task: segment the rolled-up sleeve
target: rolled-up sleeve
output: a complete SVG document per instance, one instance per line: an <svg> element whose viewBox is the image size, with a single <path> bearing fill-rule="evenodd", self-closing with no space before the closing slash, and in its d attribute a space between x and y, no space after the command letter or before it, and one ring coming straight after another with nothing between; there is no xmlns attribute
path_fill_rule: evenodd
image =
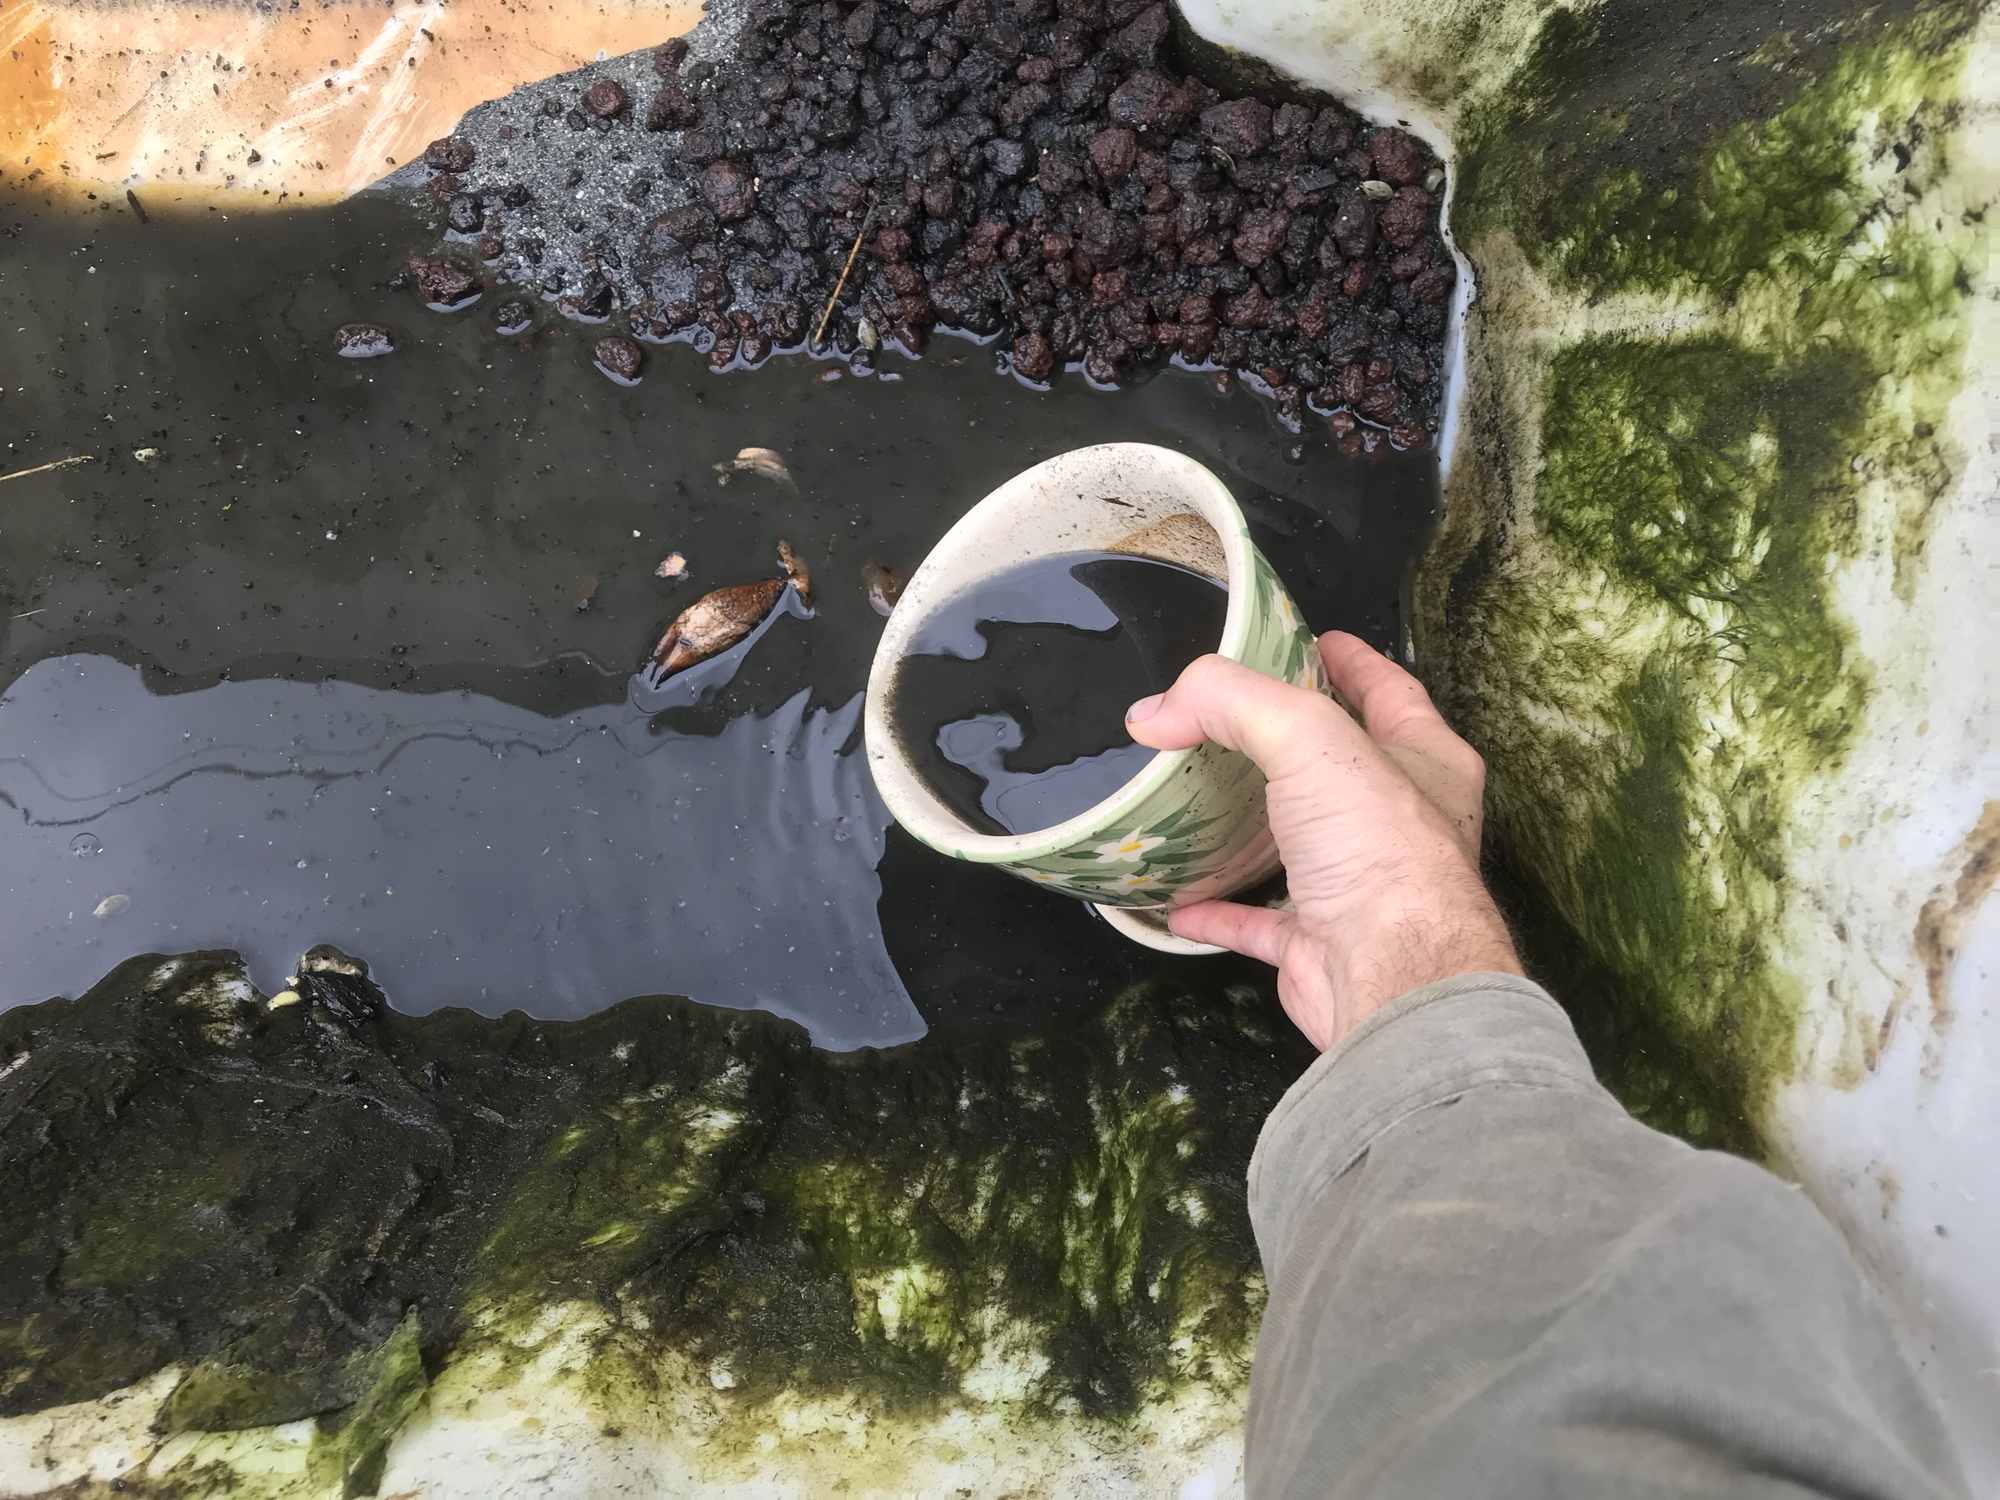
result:
<svg viewBox="0 0 2000 1500"><path fill-rule="evenodd" d="M1511 975L1470 975L1417 991L1376 1013L1312 1066L1270 1115L1250 1166L1250 1206L1270 1292L1252 1378L1246 1473L1251 1496L1366 1496L1373 1500L1459 1496L1831 1496L1915 1500L1964 1494L1942 1425L1897 1344L1884 1309L1835 1232L1797 1190L1738 1158L1696 1150L1636 1123L1597 1082L1565 1014L1539 986Z"/></svg>

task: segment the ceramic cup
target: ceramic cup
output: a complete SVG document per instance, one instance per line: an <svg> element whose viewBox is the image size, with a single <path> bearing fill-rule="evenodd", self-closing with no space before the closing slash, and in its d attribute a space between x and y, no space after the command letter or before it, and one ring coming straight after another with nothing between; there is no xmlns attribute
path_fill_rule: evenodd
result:
<svg viewBox="0 0 2000 1500"><path fill-rule="evenodd" d="M1090 903L1120 932L1148 946L1174 952L1218 952L1171 935L1164 918L1170 908L1245 891L1274 875L1280 867L1266 812L1263 777L1245 756L1212 745L1160 753L1118 791L1069 820L1032 833L999 837L975 830L927 788L900 743L890 714L900 666L912 642L939 606L989 575L1041 556L1096 550L1141 555L1180 564L1226 583L1229 602L1217 653L1271 675L1324 693L1329 690L1315 640L1270 564L1252 543L1245 519L1226 487L1207 468L1178 452L1149 444L1110 443L1067 452L1022 472L982 500L948 532L908 581L879 642L866 691L865 737L874 782L895 820L917 840L950 857L986 864Z"/></svg>

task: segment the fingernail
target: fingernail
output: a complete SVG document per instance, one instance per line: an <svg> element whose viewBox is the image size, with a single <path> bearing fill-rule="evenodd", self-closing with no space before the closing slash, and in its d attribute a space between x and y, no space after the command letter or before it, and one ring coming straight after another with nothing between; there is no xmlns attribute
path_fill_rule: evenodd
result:
<svg viewBox="0 0 2000 1500"><path fill-rule="evenodd" d="M1129 723L1141 722L1155 715L1163 700L1165 694L1154 694L1136 701L1127 711L1125 720Z"/></svg>

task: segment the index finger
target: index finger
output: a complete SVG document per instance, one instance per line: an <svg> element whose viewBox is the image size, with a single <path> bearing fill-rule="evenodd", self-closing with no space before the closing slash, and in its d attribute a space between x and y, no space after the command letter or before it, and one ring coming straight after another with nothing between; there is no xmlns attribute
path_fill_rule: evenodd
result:
<svg viewBox="0 0 2000 1500"><path fill-rule="evenodd" d="M1345 701L1353 705L1368 733L1380 742L1394 742L1440 729L1451 732L1421 682L1386 656L1356 636L1343 632L1330 632L1320 638L1321 656L1335 689Z"/></svg>
<svg viewBox="0 0 2000 1500"><path fill-rule="evenodd" d="M1324 757L1330 748L1358 755L1374 753L1363 730L1336 704L1319 693L1286 683L1218 655L1207 655L1190 664L1165 694L1139 701L1128 712L1127 727L1137 742L1162 750L1183 749L1209 741L1248 755L1270 780L1301 771Z"/></svg>

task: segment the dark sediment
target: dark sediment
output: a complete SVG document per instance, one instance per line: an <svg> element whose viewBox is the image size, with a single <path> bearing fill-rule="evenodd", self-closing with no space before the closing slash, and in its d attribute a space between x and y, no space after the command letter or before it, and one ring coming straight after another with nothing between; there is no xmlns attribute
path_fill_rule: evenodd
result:
<svg viewBox="0 0 2000 1500"><path fill-rule="evenodd" d="M690 38L527 88L475 111L415 169L453 228L484 227L493 269L588 321L620 310L640 337L693 342L718 369L753 364L808 340L857 242L860 248L825 339L864 366L883 342L919 353L939 329L995 341L1020 377L1039 384L1068 368L1110 385L1166 361L1241 373L1269 392L1285 420L1338 411L1408 447L1428 445L1439 426L1443 339L1456 269L1437 227L1443 173L1425 145L1402 130L1370 126L1341 106L1227 96L1175 67L1166 6L1127 0L970 0L902 6L766 0L717 8Z"/></svg>

